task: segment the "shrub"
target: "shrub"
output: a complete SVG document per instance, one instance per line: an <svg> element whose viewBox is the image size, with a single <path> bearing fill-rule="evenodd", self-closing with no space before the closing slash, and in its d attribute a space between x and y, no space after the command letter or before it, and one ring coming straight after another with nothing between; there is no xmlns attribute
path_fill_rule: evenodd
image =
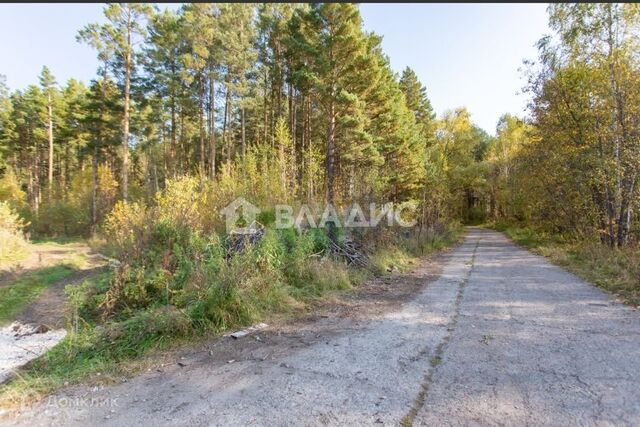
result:
<svg viewBox="0 0 640 427"><path fill-rule="evenodd" d="M20 187L20 184L12 168L7 168L2 178L0 178L0 202L7 202L13 210L14 209L19 210L27 207L26 194Z"/></svg>
<svg viewBox="0 0 640 427"><path fill-rule="evenodd" d="M136 202L130 203L118 202L107 218L104 227L109 243L118 255L121 260L137 260L141 258L143 251L146 247L153 220L151 212L148 211L145 205Z"/></svg>
<svg viewBox="0 0 640 427"><path fill-rule="evenodd" d="M87 169L74 175L69 185L69 190L55 185L51 194L47 194L41 205L37 216L24 207L25 212L29 212L32 223L30 229L35 235L46 236L87 236L91 230L92 182L92 169ZM117 183L110 169L105 165L101 165L98 169L98 183L96 204L98 224L102 221L107 213L113 208L117 197Z"/></svg>
<svg viewBox="0 0 640 427"><path fill-rule="evenodd" d="M79 345L86 340L114 357L120 354L110 345L127 347L123 354L135 354L134 348L149 346L162 336L210 330L218 331L258 321L273 313L286 313L304 308L308 303L330 292L347 290L367 277L370 271L348 267L342 260L330 258L330 242L324 229L275 229L273 211L264 210L259 219L266 227L265 234L259 242L230 257L226 256L223 243L215 229L222 224L217 210L239 195L253 191L261 197L268 197L267 187L243 188L231 178L237 173L228 165L223 165L222 177L214 191L209 181L195 177L185 177L168 181L166 189L155 196L155 203L149 206L136 202L118 203L107 217L103 228L105 236L121 263L109 279L83 285L70 292ZM400 238L391 230L377 230L369 236L351 236L365 242L368 237L375 271L384 274L389 265L408 266L413 260L412 253L429 251L441 242L434 232L424 244L411 237ZM93 325L104 324L104 331L97 335L90 329L83 333L82 325ZM144 322L158 322L157 327L143 326ZM344 230L338 229L338 239L344 238ZM247 161L261 161L259 156Z"/></svg>
<svg viewBox="0 0 640 427"><path fill-rule="evenodd" d="M80 366L90 366L110 361L116 361L138 356L162 340L171 337L190 335L191 329L191 322L187 316L172 306L165 306L137 312L134 316L119 322L109 322L99 327L86 326L68 334L61 343L38 360L34 361L33 368L37 370L48 368L54 376L59 368L64 377L67 373L62 370L69 369L70 364Z"/></svg>
<svg viewBox="0 0 640 427"><path fill-rule="evenodd" d="M294 287L293 295L302 300L319 297L329 292L334 291L349 290L353 284L359 282L362 277L350 270L344 263L326 258L318 259L302 259L288 265L286 272L288 282Z"/></svg>
<svg viewBox="0 0 640 427"><path fill-rule="evenodd" d="M207 212L203 211L203 206L207 203L207 199L209 191L206 182L196 177L184 177L174 180L169 180L165 189L156 195L156 208L158 220L180 225L193 231L204 231L205 227ZM210 212L209 215L215 212Z"/></svg>
<svg viewBox="0 0 640 427"><path fill-rule="evenodd" d="M85 209L81 209L73 203L67 200L52 200L42 205L37 219L34 219L32 228L34 233L41 236L78 236L86 234L89 229L90 223L90 212Z"/></svg>
<svg viewBox="0 0 640 427"><path fill-rule="evenodd" d="M0 240L2 243L0 246L0 262L11 260L24 256L26 250L27 244L24 234L24 230L27 225L11 207L7 202L0 202Z"/></svg>

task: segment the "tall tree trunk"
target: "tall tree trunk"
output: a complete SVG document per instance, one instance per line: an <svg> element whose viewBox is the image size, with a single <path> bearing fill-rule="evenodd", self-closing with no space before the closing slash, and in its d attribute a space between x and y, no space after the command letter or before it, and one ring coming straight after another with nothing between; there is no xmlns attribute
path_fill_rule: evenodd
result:
<svg viewBox="0 0 640 427"><path fill-rule="evenodd" d="M226 160L230 161L231 157L230 148L228 141L229 114L230 100L230 91L227 86L225 98L225 103L223 124L222 143L224 148L223 151L223 155L226 155Z"/></svg>
<svg viewBox="0 0 640 427"><path fill-rule="evenodd" d="M315 191L313 179L312 174L312 170L311 166L313 162L313 148L311 136L311 108L312 110L311 98L309 97L308 101L308 105L306 115L306 142L308 155L307 156L306 167L306 171L307 179L309 183L309 193L308 197L312 200L315 196Z"/></svg>
<svg viewBox="0 0 640 427"><path fill-rule="evenodd" d="M64 154L65 159L64 164L63 172L59 175L61 175L61 186L64 190L64 195L66 200L67 194L67 190L66 192L67 185L70 181L71 167L70 168L71 158L71 154L70 149L68 141L65 145Z"/></svg>
<svg viewBox="0 0 640 427"><path fill-rule="evenodd" d="M295 131L293 125L293 113L294 115L293 109L294 111L293 102L293 86L289 83L287 88L288 94L288 123L290 134L294 139L294 133Z"/></svg>
<svg viewBox="0 0 640 427"><path fill-rule="evenodd" d="M92 197L91 214L92 222L91 220L92 229L92 233L94 233L98 221L97 216L97 204L98 182L98 145L96 144L94 148L92 163Z"/></svg>
<svg viewBox="0 0 640 427"><path fill-rule="evenodd" d="M40 198L41 193L40 178L40 160L39 149L38 144L36 144L35 157L35 164L33 169L34 171L33 176L34 174L34 211L37 218L39 216Z"/></svg>
<svg viewBox="0 0 640 427"><path fill-rule="evenodd" d="M53 158L54 154L53 139L53 131L52 108L52 101L51 94L49 91L48 96L47 113L48 125L47 131L48 141L48 197L51 198L52 187L53 179Z"/></svg>
<svg viewBox="0 0 640 427"><path fill-rule="evenodd" d="M211 157L210 161L211 167L211 173L210 171L211 178L215 178L216 167L217 145L215 131L215 82L212 78L211 83L211 130L210 128Z"/></svg>
<svg viewBox="0 0 640 427"><path fill-rule="evenodd" d="M126 203L128 200L128 190L129 134L130 104L130 86L132 63L132 16L130 10L127 16L127 48L125 54L125 75L124 98L123 136L122 145L123 166L122 167L122 191L123 199Z"/></svg>
<svg viewBox="0 0 640 427"><path fill-rule="evenodd" d="M618 220L618 224L617 243L619 247L626 246L628 239L628 234L630 227L630 221L631 217L630 212L630 201L634 191L636 178L634 176L627 179L628 183L625 183Z"/></svg>
<svg viewBox="0 0 640 427"><path fill-rule="evenodd" d="M276 85L274 85L276 90L276 118L278 119L282 117L283 111L282 95L284 82L283 81L283 68L281 63L280 48L280 43L276 40L274 48L274 59L276 70ZM273 128L273 122L272 125Z"/></svg>
<svg viewBox="0 0 640 427"><path fill-rule="evenodd" d="M91 212L91 230L92 234L95 233L98 220L98 203L97 199L98 195L98 163L99 161L98 156L102 147L102 129L101 125L98 129L94 146L92 162L92 189ZM101 88L101 95L103 106L106 102L106 92L107 70L106 60L103 68L103 72ZM99 116L101 123L104 119L104 111L101 111Z"/></svg>
<svg viewBox="0 0 640 427"><path fill-rule="evenodd" d="M27 184L28 195L29 201L37 217L38 207L36 203L35 190L35 182L34 178L35 166L35 162L33 157L30 157L29 177L28 186Z"/></svg>
<svg viewBox="0 0 640 427"><path fill-rule="evenodd" d="M176 134L177 120L176 106L175 93L172 92L171 99L171 133L170 158L170 164L169 168L171 172L171 176L175 178L176 176L176 152L177 138Z"/></svg>
<svg viewBox="0 0 640 427"><path fill-rule="evenodd" d="M185 128L185 123L184 125L185 117L184 110L182 107L180 110L180 145L181 149L179 151L181 155L180 155L178 160L179 164L179 169L180 173L185 173L185 161L184 159L188 156L185 139L186 139Z"/></svg>
<svg viewBox="0 0 640 427"><path fill-rule="evenodd" d="M335 113L335 104L332 98L330 102L329 111L329 122L327 134L326 159L325 169L326 175L326 183L327 187L326 192L326 201L328 205L334 205L334 192L335 144L336 118ZM331 240L335 241L336 237L335 228L335 224L331 222L328 229L328 235Z"/></svg>
<svg viewBox="0 0 640 427"><path fill-rule="evenodd" d="M264 127L263 132L264 142L266 145L268 138L267 139L269 125L268 124L268 94L267 90L268 86L268 79L267 75L268 72L265 68L264 91L263 95L264 107Z"/></svg>
<svg viewBox="0 0 640 427"><path fill-rule="evenodd" d="M305 146L306 138L305 132L306 103L306 98L303 94L302 99L301 111L302 121L302 125L300 141L299 155L298 172L297 176L298 182L298 187L302 194L305 166Z"/></svg>
<svg viewBox="0 0 640 427"><path fill-rule="evenodd" d="M153 165L153 182L154 194L158 192L159 190L159 183L157 169L157 162L152 159Z"/></svg>
<svg viewBox="0 0 640 427"><path fill-rule="evenodd" d="M204 116L204 108L205 86L204 78L202 75L200 84L199 103L199 132L200 152L199 171L203 176L206 172L205 165L205 139Z"/></svg>

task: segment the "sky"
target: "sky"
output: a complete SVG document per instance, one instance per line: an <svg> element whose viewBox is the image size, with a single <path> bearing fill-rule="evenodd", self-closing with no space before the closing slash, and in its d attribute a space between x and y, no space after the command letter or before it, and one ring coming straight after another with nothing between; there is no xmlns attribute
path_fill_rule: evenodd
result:
<svg viewBox="0 0 640 427"><path fill-rule="evenodd" d="M535 42L548 32L546 4L364 4L360 5L365 29L383 36L383 48L396 72L400 72L407 66L412 67L425 87L438 116L448 109L467 106L475 123L493 135L499 117L507 112L523 116L528 95L521 93L525 82L520 68L524 59L534 59L536 55ZM43 65L47 65L61 83L73 77L87 82L94 77L98 65L95 53L89 46L78 43L75 38L78 30L89 22L103 22L102 4L0 4L0 74L5 75L10 89L21 89L36 82Z"/></svg>

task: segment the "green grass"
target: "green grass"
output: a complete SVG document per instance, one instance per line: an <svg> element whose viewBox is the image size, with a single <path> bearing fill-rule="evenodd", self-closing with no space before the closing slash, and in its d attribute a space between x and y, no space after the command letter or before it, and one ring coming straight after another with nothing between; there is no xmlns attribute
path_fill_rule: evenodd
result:
<svg viewBox="0 0 640 427"><path fill-rule="evenodd" d="M371 256L371 263L370 268L375 275L388 275L394 272L404 272L408 271L416 265L421 257L428 255L432 253L449 247L460 241L464 235L464 228L456 225L449 230L441 234L431 233L426 233L423 237L419 238L414 235L408 238L397 238L381 247L376 250Z"/></svg>
<svg viewBox="0 0 640 427"><path fill-rule="evenodd" d="M65 386L82 383L107 384L119 381L123 378L151 367L156 367L161 363L175 363L175 352L185 347L194 345L203 340L215 336L210 330L197 334L191 333L185 329L182 335L156 333L149 334L149 328L157 328L163 325L152 324L162 316L149 315L132 318L126 325L106 325L105 330L87 329L75 333L71 330L62 341L41 357L33 361L26 367L20 370L17 377L0 390L0 407L12 407L36 400Z"/></svg>
<svg viewBox="0 0 640 427"><path fill-rule="evenodd" d="M596 241L589 241L555 235L543 232L530 227L499 223L488 225L489 227L503 232L516 243L525 247L536 253L546 257L555 264L559 265L578 276L617 296L625 303L640 307L640 255L635 247L621 248L611 248Z"/></svg>
<svg viewBox="0 0 640 427"><path fill-rule="evenodd" d="M11 284L0 288L0 324L5 324L14 320L15 316L21 312L25 307L36 299L49 286L72 275L76 270L74 266L65 264L48 267L24 274Z"/></svg>
<svg viewBox="0 0 640 427"><path fill-rule="evenodd" d="M371 257L371 267L375 275L389 275L395 272L405 272L411 269L411 267L416 265L419 258L402 247L393 245L388 247L382 248L375 252Z"/></svg>
<svg viewBox="0 0 640 427"><path fill-rule="evenodd" d="M73 243L84 243L85 239L78 237L69 237L64 236L60 237L36 237L31 239L31 242L35 244L52 244L63 245Z"/></svg>

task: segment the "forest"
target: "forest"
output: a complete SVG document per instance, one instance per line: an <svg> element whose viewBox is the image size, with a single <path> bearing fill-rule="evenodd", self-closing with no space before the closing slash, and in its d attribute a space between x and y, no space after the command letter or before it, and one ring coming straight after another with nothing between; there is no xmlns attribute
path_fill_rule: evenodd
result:
<svg viewBox="0 0 640 427"><path fill-rule="evenodd" d="M292 5L189 4L177 13L136 4L113 4L104 9L108 24L89 24L78 33L78 41L93 46L103 65L88 87L75 79L59 85L47 67L43 67L39 83L12 93L2 90L2 198L28 222L30 235L89 235L104 226L104 220L118 202L149 204L158 192L189 177L198 177L199 185L215 185L220 207L239 194L266 206L278 201L311 201L344 204L349 200L421 201L425 225L483 214L476 205L482 196L474 191L477 167L490 152L490 137L471 122L464 107L436 120L423 84L409 67L399 76L394 74L380 45L381 37L363 31L358 9L353 5L296 6ZM524 125L517 120L506 117L508 133Z"/></svg>
<svg viewBox="0 0 640 427"><path fill-rule="evenodd" d="M570 233L601 240L609 246L626 246L634 237L633 221L637 173L637 10L633 5L552 6L549 21L556 35L539 40L539 59L528 62L526 87L532 98L528 118L504 114L493 138L474 124L464 106L435 118L424 84L409 67L396 76L380 46L381 37L364 31L356 5L220 4L190 4L175 12L138 4L112 4L104 9L107 25L89 24L78 32L78 41L94 47L102 65L89 85L73 79L60 84L45 65L37 84L12 92L0 85L1 200L27 223L31 236L89 235L99 230L118 201L149 204L159 192L187 176L198 177L199 185L216 183L221 204L233 196L246 195L266 205L278 201L325 201L341 205L353 200L418 201L422 207L420 222L428 225L455 220L470 222L497 219L527 221L557 233Z"/></svg>
<svg viewBox="0 0 640 427"><path fill-rule="evenodd" d="M640 170L640 8L634 4L555 4L548 7L549 23L554 33L538 40L538 55L524 64L524 85L530 100L526 116L504 112L492 136L475 124L463 106L436 117L428 96L429 82L421 82L412 68L395 74L376 34L365 31L357 5L345 3L291 4L186 4L176 11L138 3L111 3L104 7L105 24L89 23L77 32L77 42L92 46L101 64L93 80L60 82L46 65L35 83L23 89L10 90L0 77L0 259L16 258L29 239L84 237L117 264L109 272L68 291L72 309L69 321L76 336L42 364L64 366L61 360L98 357L118 359L138 354L162 337L250 323L284 307L293 311L328 291L350 287L368 275L331 255L333 245L355 244L370 255L373 272L382 274L403 260L452 243L462 224L484 225L507 231L511 237L559 259L630 300L638 302L638 174ZM355 202L401 203L414 202L417 225L406 233L388 227L360 233L273 229L273 206L280 204L346 207ZM258 246L228 259L225 249L226 232L219 211L239 196L263 208L259 221L267 229ZM110 325L96 333L96 324Z"/></svg>

